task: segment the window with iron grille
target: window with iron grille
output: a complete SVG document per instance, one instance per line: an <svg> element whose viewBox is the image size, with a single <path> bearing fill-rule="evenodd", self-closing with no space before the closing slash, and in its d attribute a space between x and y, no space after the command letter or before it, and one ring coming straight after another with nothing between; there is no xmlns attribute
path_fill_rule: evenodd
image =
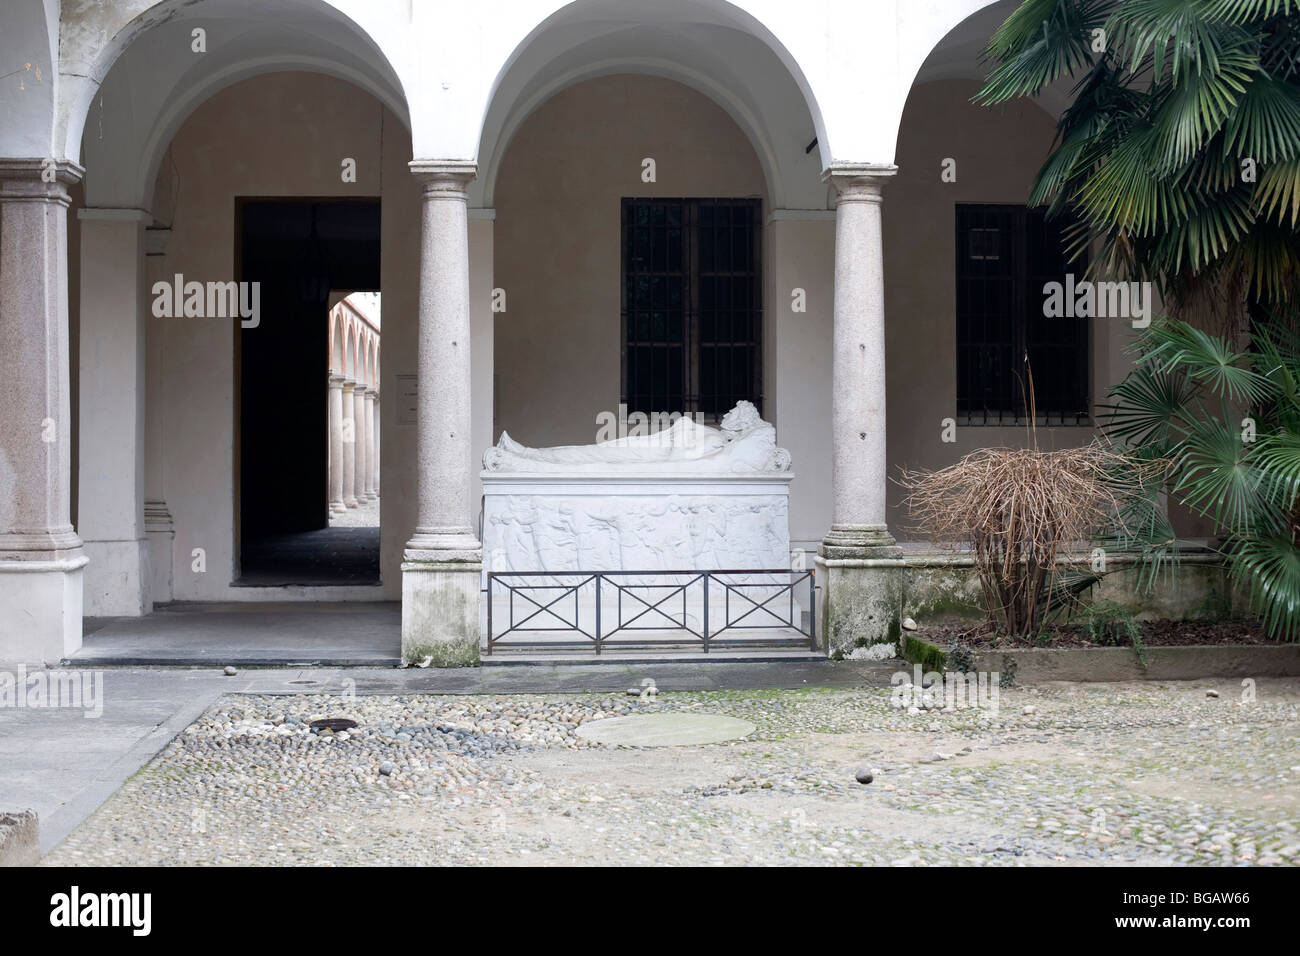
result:
<svg viewBox="0 0 1300 956"><path fill-rule="evenodd" d="M750 400L762 411L761 366L762 311L761 302L761 199L626 198L622 199L622 400L629 412L699 414L706 420L717 420L741 400Z"/></svg>
<svg viewBox="0 0 1300 956"><path fill-rule="evenodd" d="M1060 222L1047 220L1041 210L1018 205L960 204L956 206L957 252L956 277L957 421L966 425L1011 425L1028 423L1031 371L1038 425L1086 425L1090 423L1089 357L1087 318L1044 316L1044 283L1063 282L1068 271L1081 277L1086 264L1066 261Z"/></svg>

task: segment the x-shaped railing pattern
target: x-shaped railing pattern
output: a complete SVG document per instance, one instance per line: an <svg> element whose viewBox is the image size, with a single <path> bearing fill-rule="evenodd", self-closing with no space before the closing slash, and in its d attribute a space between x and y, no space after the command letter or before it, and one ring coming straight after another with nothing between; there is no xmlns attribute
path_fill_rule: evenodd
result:
<svg viewBox="0 0 1300 956"><path fill-rule="evenodd" d="M706 653L713 641L726 631L793 630L807 637L810 650L817 650L814 571L746 569L710 571L524 572L487 572L488 655L498 646L545 648L592 647L598 655L607 643L624 646L681 645L683 636L700 641ZM710 620L711 591L721 588L724 610L720 627ZM552 639L528 641L518 637L549 632L569 633L584 639L575 643ZM498 632L494 617L498 595L506 595L507 625ZM727 642L729 646L790 642L753 639L748 634ZM692 615L688 596L697 587L700 594L700 615ZM604 613L605 597L614 596L613 627ZM589 620L583 625L583 589L590 589ZM807 584L807 610L796 601L796 589ZM635 632L657 632L658 638L613 638ZM681 632L681 636L663 637L664 632ZM738 616L733 617L733 597Z"/></svg>

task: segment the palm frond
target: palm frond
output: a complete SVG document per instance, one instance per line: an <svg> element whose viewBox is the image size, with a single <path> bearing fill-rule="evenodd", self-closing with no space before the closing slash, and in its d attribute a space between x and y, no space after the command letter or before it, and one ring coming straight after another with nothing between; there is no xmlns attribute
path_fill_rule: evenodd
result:
<svg viewBox="0 0 1300 956"><path fill-rule="evenodd" d="M1235 542L1231 552L1231 578L1247 588L1253 611L1261 617L1264 628L1274 638L1290 641L1300 640L1300 550L1288 535L1268 535L1245 538Z"/></svg>
<svg viewBox="0 0 1300 956"><path fill-rule="evenodd" d="M1190 401L1194 392L1185 375L1176 370L1162 371L1150 363L1142 363L1133 368L1125 378L1109 390L1113 403L1098 405L1102 412L1101 423L1106 435L1125 442L1131 447L1159 446L1165 448L1170 445L1172 424Z"/></svg>
<svg viewBox="0 0 1300 956"><path fill-rule="evenodd" d="M1238 103L1244 99L1259 63L1247 37L1235 39L1216 52L1213 68L1203 63L1198 69L1189 70L1166 90L1156 103L1153 119L1164 172L1171 171L1187 163L1238 109Z"/></svg>
<svg viewBox="0 0 1300 956"><path fill-rule="evenodd" d="M1205 15L1208 20L1234 24L1242 24L1255 22L1275 16L1279 13L1290 15L1293 6L1300 11L1300 4L1293 0L1210 0L1206 5Z"/></svg>
<svg viewBox="0 0 1300 956"><path fill-rule="evenodd" d="M1255 76L1227 118L1224 128L1223 155L1238 160L1250 158L1263 166L1295 159L1300 153L1300 89L1291 84L1275 80L1262 73Z"/></svg>
<svg viewBox="0 0 1300 956"><path fill-rule="evenodd" d="M1235 350L1226 338L1211 335L1184 322L1170 321L1151 328L1148 333L1153 346L1147 358L1164 371L1176 366L1184 369L1192 381L1202 383L1214 394L1231 402L1257 403L1269 395L1269 384L1266 378L1250 368L1250 355Z"/></svg>
<svg viewBox="0 0 1300 956"><path fill-rule="evenodd" d="M1255 201L1263 217L1273 219L1280 225L1289 225L1293 229L1300 225L1300 158L1294 158L1265 168L1260 172L1255 195Z"/></svg>
<svg viewBox="0 0 1300 956"><path fill-rule="evenodd" d="M1104 0L1026 0L1008 18L994 34L984 52L984 59L995 64L974 101L981 105L992 105L1022 96L1033 96L1059 78L1080 73L1095 62L1092 50L1092 30L1102 26L1111 3Z"/></svg>
<svg viewBox="0 0 1300 956"><path fill-rule="evenodd" d="M1237 533L1250 533L1257 513L1265 503L1261 496L1261 477L1248 461L1249 452L1242 440L1240 428L1233 422L1208 415L1203 409L1185 425L1185 439L1179 444L1173 465L1178 477L1172 490L1182 503L1200 515L1212 519L1217 527Z"/></svg>

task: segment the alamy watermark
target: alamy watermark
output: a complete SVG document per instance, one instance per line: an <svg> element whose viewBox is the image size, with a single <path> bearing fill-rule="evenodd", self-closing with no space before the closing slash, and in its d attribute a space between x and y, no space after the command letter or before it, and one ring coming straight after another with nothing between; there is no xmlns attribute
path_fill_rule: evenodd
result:
<svg viewBox="0 0 1300 956"><path fill-rule="evenodd" d="M83 709L85 718L100 718L103 713L103 672L84 670L39 670L29 675L25 665L19 665L14 672L0 671L0 709L51 709L60 708Z"/></svg>
<svg viewBox="0 0 1300 956"><path fill-rule="evenodd" d="M197 281L185 281L182 274L176 273L172 282L161 280L153 285L151 291L154 296L151 313L158 318L240 318L242 329L256 328L260 323L260 282L210 281L205 283Z"/></svg>
<svg viewBox="0 0 1300 956"><path fill-rule="evenodd" d="M914 708L918 710L961 709L973 708L985 711L993 716L997 716L1000 704L1001 672L922 672L921 665L915 664L911 675L904 671L895 672L891 677L891 705L899 709Z"/></svg>
<svg viewBox="0 0 1300 956"><path fill-rule="evenodd" d="M1088 281L1076 282L1074 274L1066 274L1064 283L1052 281L1043 285L1043 316L1050 318L1115 318L1130 319L1134 329L1146 329L1151 323L1153 294L1150 282Z"/></svg>
<svg viewBox="0 0 1300 956"><path fill-rule="evenodd" d="M606 410L597 413L595 421L597 427L596 444L629 438L643 438L648 440L636 443L641 447L673 447L685 437L688 448L695 432L679 435L672 427L682 419L693 419L696 425L704 425L704 413L658 412L649 413L638 411L629 413L626 404L619 404L617 411Z"/></svg>

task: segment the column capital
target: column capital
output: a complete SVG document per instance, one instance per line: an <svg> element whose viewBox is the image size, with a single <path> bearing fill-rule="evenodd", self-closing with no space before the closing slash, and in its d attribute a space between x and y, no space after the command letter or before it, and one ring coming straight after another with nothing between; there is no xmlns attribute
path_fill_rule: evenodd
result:
<svg viewBox="0 0 1300 956"><path fill-rule="evenodd" d="M43 201L69 204L67 187L82 181L85 169L72 161L37 158L16 158L0 157L0 201Z"/></svg>
<svg viewBox="0 0 1300 956"><path fill-rule="evenodd" d="M355 390L357 383L353 380L344 377L341 386L344 392L352 392Z"/></svg>
<svg viewBox="0 0 1300 956"><path fill-rule="evenodd" d="M331 388L341 388L345 381L344 376L331 372L328 373L328 386Z"/></svg>
<svg viewBox="0 0 1300 956"><path fill-rule="evenodd" d="M409 161L408 166L413 176L422 184L423 193L426 198L443 198L467 201L467 188L477 175L477 164L469 160L417 160Z"/></svg>
<svg viewBox="0 0 1300 956"><path fill-rule="evenodd" d="M835 163L822 172L822 181L832 184L836 190L836 204L844 202L880 202L884 186L896 175L898 167L891 164L845 163Z"/></svg>

